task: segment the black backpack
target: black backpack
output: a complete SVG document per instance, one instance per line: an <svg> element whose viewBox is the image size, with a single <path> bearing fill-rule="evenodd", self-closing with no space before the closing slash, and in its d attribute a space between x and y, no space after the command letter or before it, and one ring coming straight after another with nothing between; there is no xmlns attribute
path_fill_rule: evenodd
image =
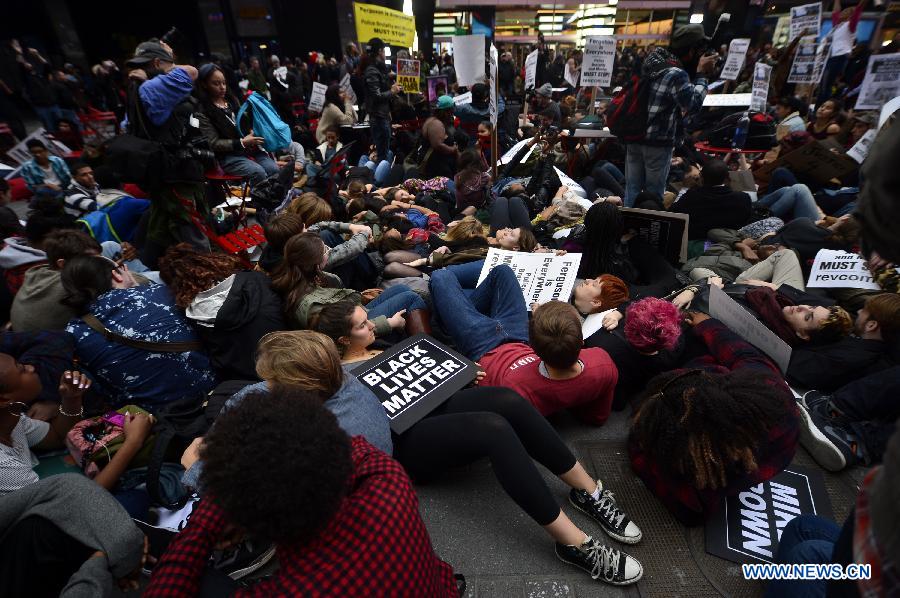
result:
<svg viewBox="0 0 900 598"><path fill-rule="evenodd" d="M628 84L617 94L612 98L606 110L606 122L609 130L623 143L644 141L648 125L649 90L654 80L648 77L641 77L634 75Z"/></svg>
<svg viewBox="0 0 900 598"><path fill-rule="evenodd" d="M292 187L294 172L294 160L292 159L274 174L268 177L254 186L250 193L250 198L255 206L271 211L279 207L284 201L288 193Z"/></svg>

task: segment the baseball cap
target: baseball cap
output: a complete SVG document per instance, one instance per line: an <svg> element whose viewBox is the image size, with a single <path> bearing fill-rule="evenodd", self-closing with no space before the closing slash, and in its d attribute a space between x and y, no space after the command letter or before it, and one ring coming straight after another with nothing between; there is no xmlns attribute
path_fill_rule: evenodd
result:
<svg viewBox="0 0 900 598"><path fill-rule="evenodd" d="M691 24L678 27L671 36L670 48L684 48L692 46L701 42L707 42L711 39L705 35L705 30L701 24Z"/></svg>
<svg viewBox="0 0 900 598"><path fill-rule="evenodd" d="M454 101L452 97L448 95L443 95L438 98L436 108L440 110L441 109L448 109L454 107Z"/></svg>
<svg viewBox="0 0 900 598"><path fill-rule="evenodd" d="M367 52L372 54L376 53L381 49L385 47L385 43L379 38L375 37L370 39L368 43L366 48Z"/></svg>
<svg viewBox="0 0 900 598"><path fill-rule="evenodd" d="M549 83L545 83L536 90L536 94L546 97L552 97L552 85Z"/></svg>
<svg viewBox="0 0 900 598"><path fill-rule="evenodd" d="M170 62L174 62L174 58L172 54L163 47L159 42L151 41L140 43L135 50L134 56L125 63L129 66L138 66L143 65L157 58Z"/></svg>

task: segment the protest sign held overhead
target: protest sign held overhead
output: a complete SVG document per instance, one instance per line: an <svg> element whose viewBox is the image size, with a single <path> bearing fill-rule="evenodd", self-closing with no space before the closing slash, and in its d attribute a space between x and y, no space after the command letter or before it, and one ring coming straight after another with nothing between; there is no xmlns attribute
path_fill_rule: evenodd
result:
<svg viewBox="0 0 900 598"><path fill-rule="evenodd" d="M454 66L459 86L470 87L476 83L482 83L486 82L485 63L485 35L456 35L452 36Z"/></svg>
<svg viewBox="0 0 900 598"><path fill-rule="evenodd" d="M880 290L879 286L873 279L863 257L858 254L837 250L822 249L817 252L807 286L817 288L850 288Z"/></svg>
<svg viewBox="0 0 900 598"><path fill-rule="evenodd" d="M752 87L750 109L761 112L765 112L766 110L772 67L761 62L757 62L754 67L753 83Z"/></svg>
<svg viewBox="0 0 900 598"><path fill-rule="evenodd" d="M386 44L411 48L414 42L415 34L415 20L412 15L380 6L354 2L354 10L357 38L364 43L373 38L379 38Z"/></svg>
<svg viewBox="0 0 900 598"><path fill-rule="evenodd" d="M892 99L900 95L900 53L890 54L870 57L855 108L857 110L881 109L883 105Z"/></svg>
<svg viewBox="0 0 900 598"><path fill-rule="evenodd" d="M321 83L314 82L312 88L309 106L309 110L316 112L320 112L324 109L325 94L328 87Z"/></svg>
<svg viewBox="0 0 900 598"><path fill-rule="evenodd" d="M792 351L791 347L733 299L727 295L725 291L714 285L709 286L709 315L725 324L731 331L740 336L768 356L783 372L787 371Z"/></svg>
<svg viewBox="0 0 900 598"><path fill-rule="evenodd" d="M581 259L581 254L567 254L559 257L551 253L525 253L491 248L489 251L477 283L482 283L493 268L502 264L508 265L513 271L518 281L529 310L534 302L540 304L555 300L567 302L571 296Z"/></svg>
<svg viewBox="0 0 900 598"><path fill-rule="evenodd" d="M815 69L818 45L817 45L815 35L803 36L797 46L795 55L791 67L788 78L789 83L811 84L814 83Z"/></svg>
<svg viewBox="0 0 900 598"><path fill-rule="evenodd" d="M750 45L750 40L745 38L740 38L731 40L725 63L722 69L720 77L723 79L732 80L737 79L745 61L747 52Z"/></svg>
<svg viewBox="0 0 900 598"><path fill-rule="evenodd" d="M525 80L524 84L525 90L531 89L535 87L537 63L538 59L538 50L535 50L528 54L525 60Z"/></svg>
<svg viewBox="0 0 900 598"><path fill-rule="evenodd" d="M385 410L393 433L401 434L475 379L479 366L426 334L420 334L402 341L353 370L354 375L375 394Z"/></svg>
<svg viewBox="0 0 900 598"><path fill-rule="evenodd" d="M616 39L611 36L586 37L581 74L581 85L606 87L610 85L612 76L615 57Z"/></svg>
<svg viewBox="0 0 900 598"><path fill-rule="evenodd" d="M817 37L820 31L822 4L819 2L799 6L791 7L790 12L790 39L792 40L802 35L810 35Z"/></svg>

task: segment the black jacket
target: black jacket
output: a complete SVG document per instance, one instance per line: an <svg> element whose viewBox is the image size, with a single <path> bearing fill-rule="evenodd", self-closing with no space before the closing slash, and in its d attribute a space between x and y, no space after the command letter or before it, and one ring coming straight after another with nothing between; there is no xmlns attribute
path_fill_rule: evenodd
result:
<svg viewBox="0 0 900 598"><path fill-rule="evenodd" d="M390 120L390 101L393 95L390 91L391 85L388 76L386 68L383 64L371 64L364 70L365 87L366 93L365 102L366 110L370 118L378 118Z"/></svg>
<svg viewBox="0 0 900 598"><path fill-rule="evenodd" d="M786 377L790 383L802 389L812 389L824 392L833 392L845 385L866 375L880 371L894 364L887 358L887 345L883 341L862 339L857 337L846 337L836 342L818 346L795 348L792 353Z"/></svg>
<svg viewBox="0 0 900 598"><path fill-rule="evenodd" d="M689 215L689 240L705 239L709 231L714 228L740 229L751 220L752 206L751 198L746 193L732 191L728 186L704 187L689 190L676 202L671 207L672 212L684 213Z"/></svg>

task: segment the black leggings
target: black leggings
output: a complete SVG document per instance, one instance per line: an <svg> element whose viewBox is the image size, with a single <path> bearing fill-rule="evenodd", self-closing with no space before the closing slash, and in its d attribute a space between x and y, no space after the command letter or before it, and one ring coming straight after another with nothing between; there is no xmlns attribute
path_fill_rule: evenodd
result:
<svg viewBox="0 0 900 598"><path fill-rule="evenodd" d="M484 457L489 458L496 476L507 494L532 518L541 526L549 525L559 516L560 508L534 464L534 459L558 476L570 470L576 465L576 459L549 422L526 400L510 389L495 387L479 387L460 391L428 416L401 435L394 437L394 456L414 479L421 482L436 478L449 468L465 465Z"/></svg>
<svg viewBox="0 0 900 598"><path fill-rule="evenodd" d="M495 235L498 230L505 228L524 228L531 231L532 226L528 208L520 197L514 196L510 198L502 197L496 197L490 207L490 235Z"/></svg>

